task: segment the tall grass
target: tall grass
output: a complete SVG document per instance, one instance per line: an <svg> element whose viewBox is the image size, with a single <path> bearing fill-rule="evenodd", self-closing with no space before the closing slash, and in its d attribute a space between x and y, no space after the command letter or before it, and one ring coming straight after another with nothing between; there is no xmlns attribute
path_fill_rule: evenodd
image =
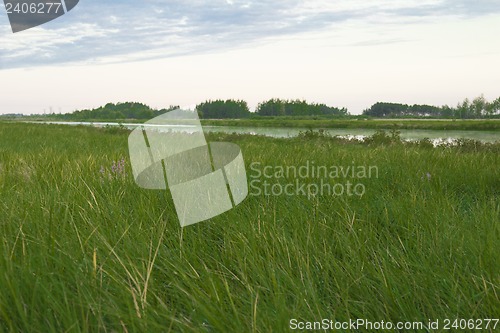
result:
<svg viewBox="0 0 500 333"><path fill-rule="evenodd" d="M209 221L180 229L169 192L138 189L126 162L125 174L111 170L112 163L128 157L127 131L110 131L84 127L0 123L0 331L47 332L132 332L136 331L209 332L288 332L290 318L312 321L328 318L340 321L359 318L390 321L424 321L448 318L498 318L500 311L500 168L498 146L437 148L392 142L351 143L327 137L285 139L219 134L210 136L210 140L233 141L241 147L250 177L256 177L250 166L253 161L268 166L305 165L309 160L318 165L373 165L379 168L378 178L362 179L367 191L363 196L250 196L236 208ZM315 183L317 179L309 178L304 182Z"/></svg>

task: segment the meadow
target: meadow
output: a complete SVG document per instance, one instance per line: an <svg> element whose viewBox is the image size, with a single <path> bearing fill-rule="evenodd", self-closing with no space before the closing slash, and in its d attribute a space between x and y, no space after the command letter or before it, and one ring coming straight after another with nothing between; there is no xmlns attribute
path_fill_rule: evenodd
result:
<svg viewBox="0 0 500 333"><path fill-rule="evenodd" d="M464 139L456 146L433 148L429 142L401 144L396 135L377 134L365 143L345 141L310 131L296 138L280 139L246 135L210 134L208 140L234 142L241 147L250 180L286 185L294 182L293 175L269 179L256 171L256 167L303 166L313 162L318 166L376 166L377 176L324 179L330 183L350 181L364 185L364 195L330 195L314 193L291 195L250 195L236 208L208 221L184 228L180 227L169 191L144 190L135 185L130 169L127 144L128 130L119 129L0 122L0 332L289 332L291 320L318 321L324 318L340 321L363 319L386 322L500 318L500 143L484 144ZM318 179L310 175L299 180L307 185L319 183ZM483 331L494 332L491 326Z"/></svg>

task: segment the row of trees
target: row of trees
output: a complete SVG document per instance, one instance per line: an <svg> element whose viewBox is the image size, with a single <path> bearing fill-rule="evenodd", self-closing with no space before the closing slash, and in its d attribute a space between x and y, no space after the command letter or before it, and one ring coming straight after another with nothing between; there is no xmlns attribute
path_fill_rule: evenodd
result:
<svg viewBox="0 0 500 333"><path fill-rule="evenodd" d="M292 100L271 99L257 105L256 113L261 116L318 116L322 115L339 116L345 116L349 114L346 108L329 107L324 104L307 103L305 100Z"/></svg>
<svg viewBox="0 0 500 333"><path fill-rule="evenodd" d="M249 109L246 101L240 100L216 100L214 101L208 101L201 103L196 106L196 110L201 118L208 119L243 118L249 118L252 114Z"/></svg>
<svg viewBox="0 0 500 333"><path fill-rule="evenodd" d="M393 103L377 102L368 109L363 111L363 115L375 117L390 117L413 116L423 116L434 115L440 112L440 108L434 106L426 105L410 105L397 103Z"/></svg>
<svg viewBox="0 0 500 333"><path fill-rule="evenodd" d="M310 104L302 100L287 100L273 99L260 103L257 108L255 113L251 112L246 101L228 99L230 100L211 100L201 103L196 106L196 110L201 118L206 119L237 119L246 118L257 115L260 116L311 116L328 115L341 116L348 115L347 109L343 108L330 107L323 104ZM109 103L101 107L94 109L79 110L72 113L59 115L53 114L49 116L65 120L112 119L150 119L169 111L180 107L172 106L167 109L155 110L144 104L133 102L127 102L123 103Z"/></svg>
<svg viewBox="0 0 500 333"><path fill-rule="evenodd" d="M324 104L309 103L303 100L291 100L271 99L258 104L255 112L250 112L247 102L240 100L210 100L197 105L196 110L202 119L237 119L258 116L266 117L271 116L289 116L293 117L308 116L348 116L349 114L346 108L331 107ZM493 101L489 102L482 95L472 100L466 99L455 107L445 106L440 107L428 105L411 105L396 103L388 103L380 102L376 103L369 108L363 111L363 116L380 117L420 117L468 119L475 118L487 118L500 117L500 97ZM150 119L171 110L179 108L178 106L171 106L166 109L153 109L145 104L134 102L116 103L110 103L95 109L86 109L60 115L52 114L48 116L64 120L79 120L100 119L104 120L135 119Z"/></svg>
<svg viewBox="0 0 500 333"><path fill-rule="evenodd" d="M239 118L247 118L253 115L266 116L318 116L323 115L340 116L349 115L346 108L341 109L334 107L330 107L323 104L310 104L303 100L291 100L271 99L258 104L255 113L250 112L247 102L240 100L223 100L207 101L197 105L196 109L201 118L210 119Z"/></svg>
<svg viewBox="0 0 500 333"><path fill-rule="evenodd" d="M376 103L369 108L363 111L363 115L375 117L424 117L447 118L459 118L463 119L482 118L488 118L500 115L500 97L491 102L487 101L483 95L472 100L466 99L455 107L451 107L447 105L439 107L427 105L411 105L395 103L384 103L380 102Z"/></svg>
<svg viewBox="0 0 500 333"><path fill-rule="evenodd" d="M442 107L445 114L448 114L457 118L473 118L492 117L496 115L500 115L500 97L495 100L490 102L485 99L483 95L477 97L471 101L469 99L465 99L463 102L458 104L456 108L451 108L447 106Z"/></svg>
<svg viewBox="0 0 500 333"><path fill-rule="evenodd" d="M57 115L51 115L64 120L75 120L98 119L150 119L169 111L178 108L178 106L172 106L167 109L156 110L144 104L135 102L127 102L123 103L110 103L95 109L91 109L79 110L72 113Z"/></svg>

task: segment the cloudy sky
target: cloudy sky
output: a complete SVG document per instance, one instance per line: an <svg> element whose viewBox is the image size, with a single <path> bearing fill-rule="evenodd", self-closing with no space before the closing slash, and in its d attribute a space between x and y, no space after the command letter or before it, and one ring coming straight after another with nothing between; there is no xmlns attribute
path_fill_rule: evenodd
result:
<svg viewBox="0 0 500 333"><path fill-rule="evenodd" d="M235 98L247 100L252 108L259 102L272 97L300 99L348 108L351 113L358 113L378 101L444 105L453 105L467 97L472 98L482 94L488 99L500 97L500 0L364 0L208 0L81 0L77 7L65 15L42 26L13 34L5 9L0 7L0 113L18 113L69 112L77 109L97 107L108 102L139 101L160 109L172 105L191 106L208 99Z"/></svg>

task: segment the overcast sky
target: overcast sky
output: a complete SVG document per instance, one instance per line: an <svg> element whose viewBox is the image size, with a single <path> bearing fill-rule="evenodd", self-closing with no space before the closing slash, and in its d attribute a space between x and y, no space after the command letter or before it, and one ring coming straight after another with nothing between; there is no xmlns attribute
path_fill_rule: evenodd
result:
<svg viewBox="0 0 500 333"><path fill-rule="evenodd" d="M209 1L187 0L81 0L79 5L62 17L36 28L13 34L4 8L0 8L0 113L18 113L69 112L77 109L97 107L108 102L139 101L160 109L171 105L192 106L207 99L234 98L247 100L252 108L259 102L274 97L300 99L346 108L352 113L358 113L378 101L442 105L453 105L467 97L472 98L483 93L487 99L498 98L500 92L500 0L408 0L337 1L315 0L215 0Z"/></svg>

